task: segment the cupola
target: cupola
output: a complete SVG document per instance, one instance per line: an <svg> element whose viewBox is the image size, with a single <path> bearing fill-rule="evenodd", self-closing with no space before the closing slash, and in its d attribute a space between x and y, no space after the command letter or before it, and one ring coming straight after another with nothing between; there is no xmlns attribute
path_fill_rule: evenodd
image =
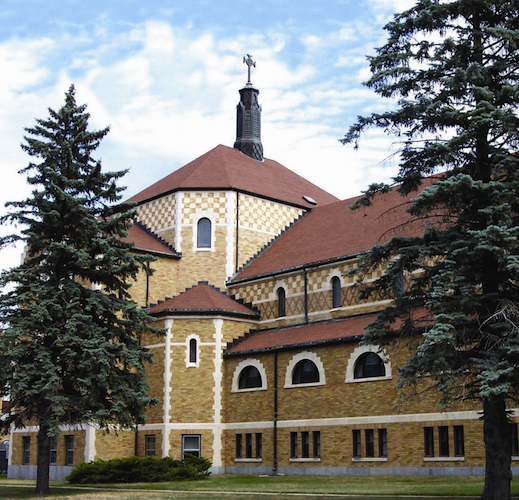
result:
<svg viewBox="0 0 519 500"><path fill-rule="evenodd" d="M256 62L252 60L252 56L248 54L242 60L248 67L248 80L245 86L240 91L240 101L237 107L237 133L234 148L256 160L263 161L263 148L261 140L261 107L258 101L259 90L254 87L251 82L251 67L256 66Z"/></svg>

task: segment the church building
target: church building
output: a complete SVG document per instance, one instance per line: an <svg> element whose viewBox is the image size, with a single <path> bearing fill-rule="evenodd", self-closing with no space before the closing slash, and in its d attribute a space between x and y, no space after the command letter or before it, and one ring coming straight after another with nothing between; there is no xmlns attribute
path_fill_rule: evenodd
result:
<svg viewBox="0 0 519 500"><path fill-rule="evenodd" d="M461 402L447 409L438 407L438 395L430 392L404 402L400 397L398 370L410 353L398 344L383 347L361 343L364 329L391 300L389 293L362 300L349 273L363 253L392 236L419 234L423 226L410 224L399 193L393 191L375 198L372 207L351 211L352 200L340 200L275 161L264 157L261 135L261 109L258 90L250 81L251 60L248 56L249 76L237 107L237 133L233 148L221 144L133 196L139 214L127 238L135 243L134 250L156 256L153 275L143 273L132 286L132 297L167 331L165 338L147 337L141 340L154 354L154 363L147 366L146 378L159 404L148 411L146 423L135 429L106 433L88 425L65 429L51 449L51 479L61 479L79 462L128 456L170 456L180 460L187 452L212 460L212 473L276 474L336 474L483 475L485 460L482 423L477 405ZM13 430L9 438L9 478L35 478L36 468L36 427ZM519 460L516 423L513 450Z"/></svg>

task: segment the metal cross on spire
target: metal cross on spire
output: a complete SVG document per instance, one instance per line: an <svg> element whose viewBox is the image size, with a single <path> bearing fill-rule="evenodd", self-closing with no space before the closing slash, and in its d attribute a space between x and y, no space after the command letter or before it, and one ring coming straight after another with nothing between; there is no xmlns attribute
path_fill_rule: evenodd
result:
<svg viewBox="0 0 519 500"><path fill-rule="evenodd" d="M252 56L248 54L247 53L247 57L243 57L243 63L246 63L248 67L248 80L247 84L251 84L251 66L257 67L256 66L256 62L252 60Z"/></svg>

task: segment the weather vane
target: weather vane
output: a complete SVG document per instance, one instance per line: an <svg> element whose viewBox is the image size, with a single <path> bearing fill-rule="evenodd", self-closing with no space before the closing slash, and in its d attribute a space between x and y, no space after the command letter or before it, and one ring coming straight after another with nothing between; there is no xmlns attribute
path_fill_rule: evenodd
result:
<svg viewBox="0 0 519 500"><path fill-rule="evenodd" d="M256 66L256 62L252 60L252 56L248 54L247 53L247 57L243 57L243 63L246 63L248 67L248 84L251 84L251 66L257 67Z"/></svg>

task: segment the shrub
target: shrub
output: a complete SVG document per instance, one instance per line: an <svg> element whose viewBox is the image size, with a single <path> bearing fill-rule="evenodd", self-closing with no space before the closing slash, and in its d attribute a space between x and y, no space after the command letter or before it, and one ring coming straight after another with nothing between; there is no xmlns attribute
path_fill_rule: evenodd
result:
<svg viewBox="0 0 519 500"><path fill-rule="evenodd" d="M142 458L136 456L105 461L101 460L78 464L66 478L70 483L79 484L114 483L159 482L182 480L192 480L199 479L209 476L209 469L212 464L208 459L186 455L184 460L175 460L170 457L161 458L153 456Z"/></svg>

